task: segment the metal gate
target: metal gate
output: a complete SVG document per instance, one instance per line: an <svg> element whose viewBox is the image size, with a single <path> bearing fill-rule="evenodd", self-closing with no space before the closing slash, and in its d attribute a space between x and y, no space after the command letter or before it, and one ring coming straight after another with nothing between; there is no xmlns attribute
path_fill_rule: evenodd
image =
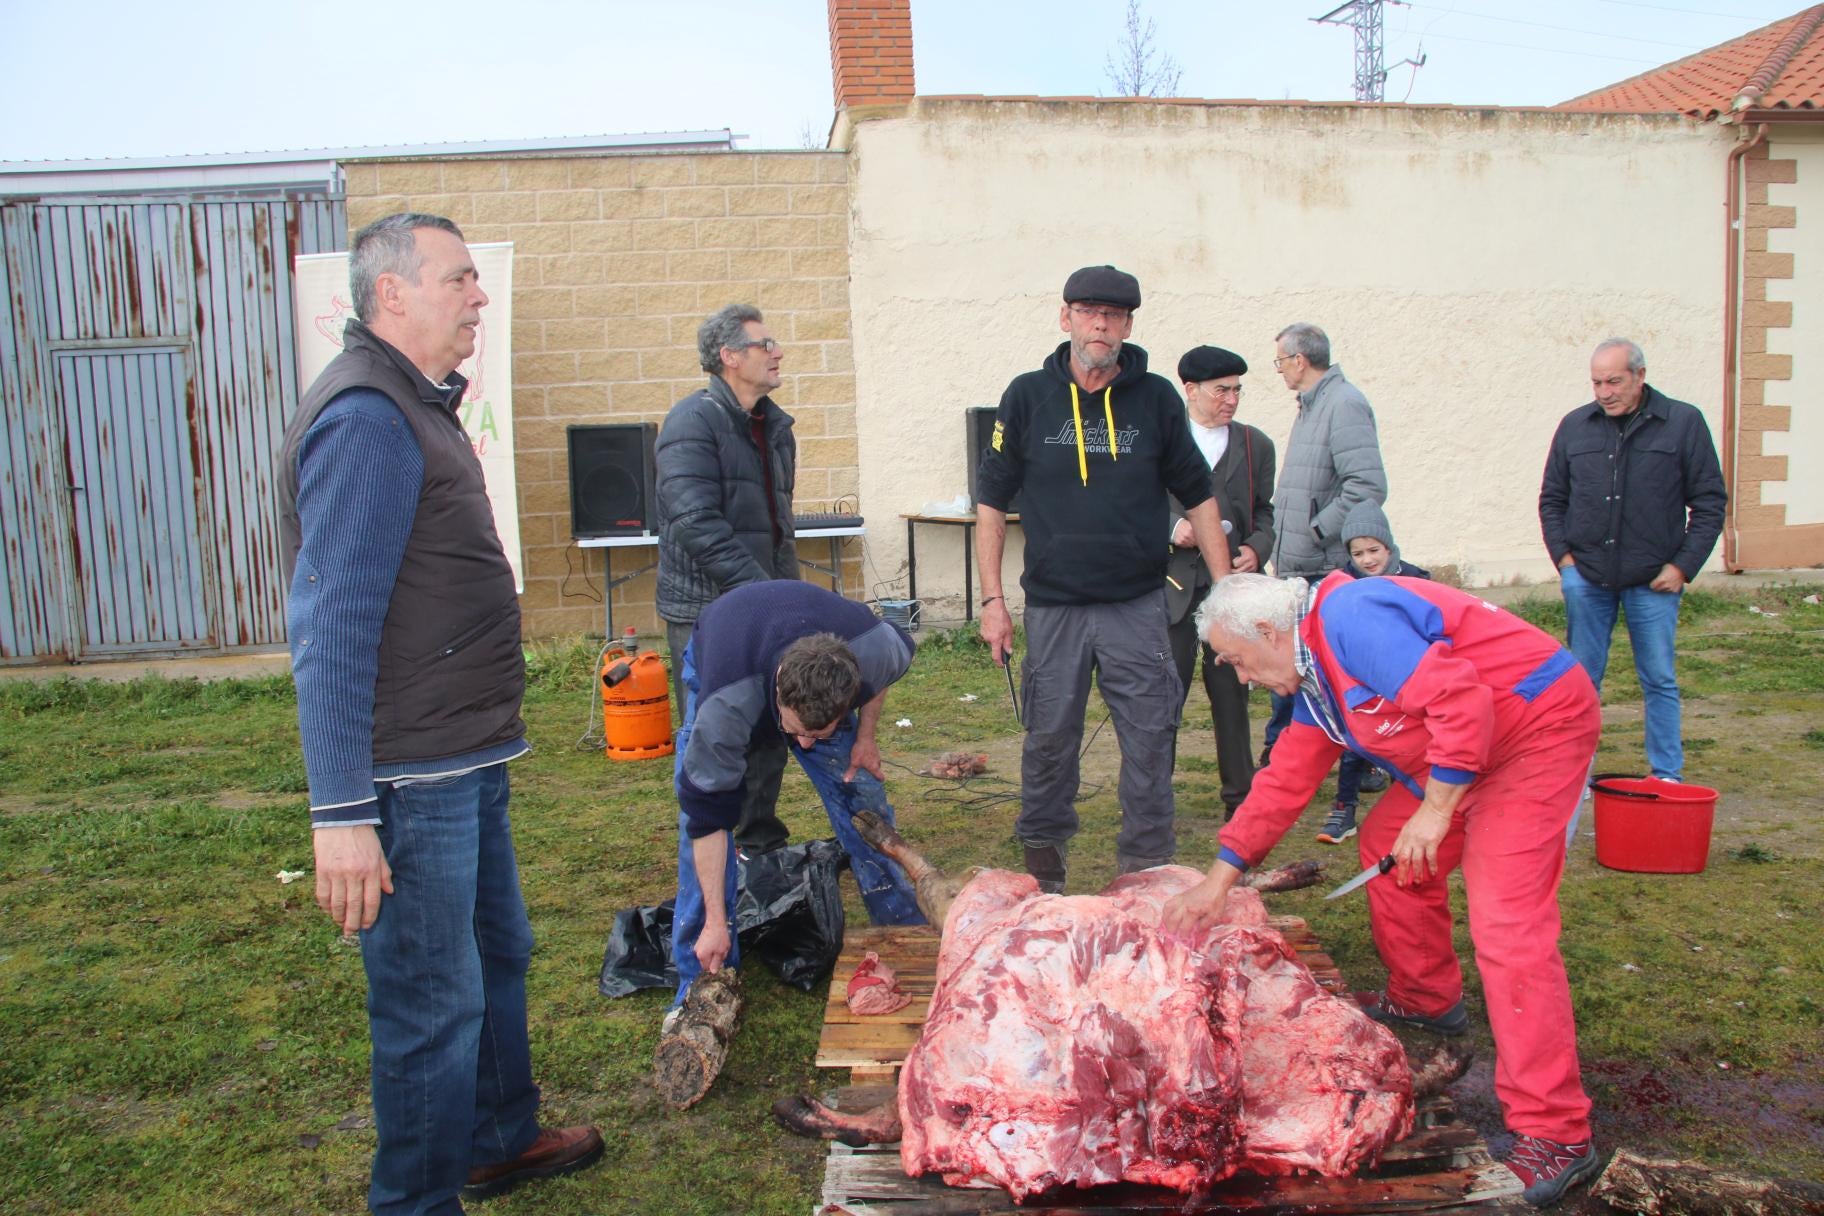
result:
<svg viewBox="0 0 1824 1216"><path fill-rule="evenodd" d="M0 205L6 297L0 312L0 400L7 430L0 446L0 509L6 512L0 583L0 659L228 649L283 643L285 635L273 463L286 421L299 398L293 342L292 257L345 248L343 203L325 194L299 196L23 202Z"/></svg>

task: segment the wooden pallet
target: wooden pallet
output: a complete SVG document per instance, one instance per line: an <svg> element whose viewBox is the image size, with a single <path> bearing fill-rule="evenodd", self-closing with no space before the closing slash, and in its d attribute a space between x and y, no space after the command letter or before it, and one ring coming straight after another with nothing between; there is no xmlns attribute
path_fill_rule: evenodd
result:
<svg viewBox="0 0 1824 1216"><path fill-rule="evenodd" d="M897 1144L856 1149L831 1142L819 1216L956 1216L967 1213L1066 1212L1074 1216L1133 1216L1138 1213L1244 1213L1259 1216L1465 1210L1480 1216L1531 1211L1518 1197L1522 1188L1513 1174L1492 1160L1479 1132L1457 1122L1448 1099L1440 1097L1421 1103L1414 1135L1390 1148L1374 1171L1343 1179L1234 1177L1194 1200L1161 1188L1122 1185L1070 1191L1057 1197L1031 1196L1020 1206L993 1183L951 1188L934 1175L910 1179L902 1171ZM818 1067L850 1069L851 1086L835 1093L837 1107L864 1108L889 1095L899 1067L920 1033L934 987L939 934L929 926L858 929L849 932L834 973L816 1059ZM896 971L912 1004L891 1015L861 1018L848 1011L842 983L871 949ZM1270 924L1284 935L1322 987L1342 996L1350 989L1302 918L1272 917Z"/></svg>

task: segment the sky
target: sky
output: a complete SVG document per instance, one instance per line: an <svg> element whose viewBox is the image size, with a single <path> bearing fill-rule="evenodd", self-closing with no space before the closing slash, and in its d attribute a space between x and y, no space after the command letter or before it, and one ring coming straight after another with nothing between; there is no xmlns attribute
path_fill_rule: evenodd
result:
<svg viewBox="0 0 1824 1216"><path fill-rule="evenodd" d="M519 0L512 4L474 0L300 0L271 4L233 0L0 0L0 161L135 157L730 129L745 149L821 147L833 116L825 0ZM1802 10L1800 0L1417 0L1384 8L1388 101L1549 106L1717 44ZM1112 95L1106 60L1124 38L1125 0L912 0L916 81L919 94ZM1352 98L1354 32L1311 21L1343 0L1141 0L1159 51L1182 70L1177 96L1330 100Z"/></svg>

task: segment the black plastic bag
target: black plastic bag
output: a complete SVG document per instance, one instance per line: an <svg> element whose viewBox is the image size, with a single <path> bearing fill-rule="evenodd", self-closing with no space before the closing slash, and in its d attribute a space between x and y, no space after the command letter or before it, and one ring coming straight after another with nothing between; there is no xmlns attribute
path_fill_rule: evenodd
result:
<svg viewBox="0 0 1824 1216"><path fill-rule="evenodd" d="M761 961L787 983L807 993L832 970L841 947L845 924L838 879L848 857L836 840L814 840L738 861L737 871L736 931L743 961ZM674 900L656 906L623 910L617 913L609 935L598 988L604 996L619 997L644 988L675 987L679 979L671 958Z"/></svg>

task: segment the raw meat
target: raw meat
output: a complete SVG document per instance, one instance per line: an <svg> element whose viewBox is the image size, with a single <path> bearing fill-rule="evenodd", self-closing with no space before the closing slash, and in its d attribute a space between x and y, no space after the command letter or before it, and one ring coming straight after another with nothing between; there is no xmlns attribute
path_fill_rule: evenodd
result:
<svg viewBox="0 0 1824 1216"><path fill-rule="evenodd" d="M901 990L893 970L881 962L877 952L868 951L847 982L845 990L846 1001L851 1012L858 1015L882 1015L895 1012L910 1004L912 997Z"/></svg>
<svg viewBox="0 0 1824 1216"><path fill-rule="evenodd" d="M1122 877L1096 896L1045 896L1029 875L985 870L958 893L945 921L935 991L921 1038L906 1059L898 1090L902 1165L910 1175L939 1171L952 1186L988 1178L1019 1198L1057 1186L1135 1181L1193 1193L1243 1168L1268 1175L1310 1170L1333 1177L1366 1168L1413 1125L1412 1079L1399 1041L1350 1003L1325 992L1272 928L1255 891L1234 889L1226 905L1232 919L1190 941L1163 937L1157 929L1165 900L1199 882L1197 871L1170 865Z"/></svg>

